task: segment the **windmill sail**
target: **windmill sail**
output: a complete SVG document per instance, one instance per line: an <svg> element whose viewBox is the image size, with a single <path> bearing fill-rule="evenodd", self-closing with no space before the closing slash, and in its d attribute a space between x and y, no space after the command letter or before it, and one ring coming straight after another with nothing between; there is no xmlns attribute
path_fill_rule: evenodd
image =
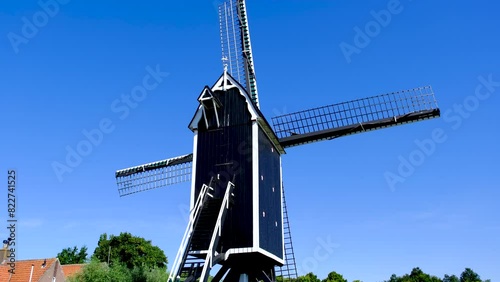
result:
<svg viewBox="0 0 500 282"><path fill-rule="evenodd" d="M363 132L433 118L441 116L431 86L422 87L340 103L288 114L272 118L273 127L281 145L285 148L319 141L331 139Z"/></svg>
<svg viewBox="0 0 500 282"><path fill-rule="evenodd" d="M188 154L177 157L141 165L116 171L115 175L120 196L124 196L152 189L158 188L183 182L191 181L192 165L192 154Z"/></svg>
<svg viewBox="0 0 500 282"><path fill-rule="evenodd" d="M251 97L253 102L258 106L258 94L252 52L246 5L244 0L228 0L219 5L219 14L222 55L223 60L228 72L243 86L244 86Z"/></svg>

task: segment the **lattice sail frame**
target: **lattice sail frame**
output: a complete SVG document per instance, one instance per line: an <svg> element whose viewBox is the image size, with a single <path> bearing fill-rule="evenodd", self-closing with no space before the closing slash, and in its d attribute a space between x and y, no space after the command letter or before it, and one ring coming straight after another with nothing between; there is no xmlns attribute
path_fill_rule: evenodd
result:
<svg viewBox="0 0 500 282"><path fill-rule="evenodd" d="M283 211L284 243L284 264L282 267L276 266L275 271L276 277L281 277L281 282L292 282L297 280L298 276L296 263L293 245L290 225L285 195L285 189L283 184L282 186L282 197Z"/></svg>
<svg viewBox="0 0 500 282"><path fill-rule="evenodd" d="M227 0L219 5L220 34L221 40L222 56L223 62L229 73L247 90L256 106L258 107L258 93L252 51L249 27L245 1L243 0Z"/></svg>
<svg viewBox="0 0 500 282"><path fill-rule="evenodd" d="M327 140L353 134L416 121L438 117L440 112L431 86L427 86L350 101L311 109L279 116L272 118L272 124L282 146L289 147L323 140Z"/></svg>
<svg viewBox="0 0 500 282"><path fill-rule="evenodd" d="M177 157L163 160L142 165L116 171L115 175L120 196L124 196L144 191L167 186L179 183L190 181L192 172L192 154L188 154Z"/></svg>

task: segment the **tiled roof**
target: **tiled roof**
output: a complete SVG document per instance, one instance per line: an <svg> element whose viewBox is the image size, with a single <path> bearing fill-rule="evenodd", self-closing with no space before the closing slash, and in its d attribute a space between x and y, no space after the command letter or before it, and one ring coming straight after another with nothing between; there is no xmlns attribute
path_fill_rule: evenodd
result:
<svg viewBox="0 0 500 282"><path fill-rule="evenodd" d="M87 264L70 264L66 265L62 265L62 270L65 278L67 278L82 270L81 269Z"/></svg>
<svg viewBox="0 0 500 282"><path fill-rule="evenodd" d="M38 281L45 272L46 270L50 268L52 264L56 262L57 258L51 258L46 260L46 265L42 269L42 264L44 263L44 259L28 260L24 260L16 261L15 268L15 274L11 274L8 272L10 268L9 264L4 264L0 265L0 282L24 282L28 281L31 273L32 265L33 267L32 282Z"/></svg>
<svg viewBox="0 0 500 282"><path fill-rule="evenodd" d="M8 281L10 276L10 273L8 272L8 268L4 269L4 266L0 266L0 281Z"/></svg>

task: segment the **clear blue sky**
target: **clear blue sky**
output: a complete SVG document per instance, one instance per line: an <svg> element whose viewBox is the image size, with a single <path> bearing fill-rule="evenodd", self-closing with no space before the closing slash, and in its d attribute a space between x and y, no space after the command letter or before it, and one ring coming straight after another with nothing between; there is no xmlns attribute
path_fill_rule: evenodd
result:
<svg viewBox="0 0 500 282"><path fill-rule="evenodd" d="M465 267L471 267L485 279L500 280L500 195L498 111L500 105L499 4L495 1L380 1L273 1L247 2L262 112L268 117L337 102L429 84L433 87L443 114L442 118L289 149L283 160L283 171L297 261L302 275L311 270L323 279L333 269L349 280L382 281L394 273L402 275L418 265L426 272L442 277L446 273L459 275ZM65 247L87 245L91 254L101 233L116 234L127 231L150 240L164 250L172 263L185 227L184 213L188 203L189 183L119 198L114 177L114 170L192 152L192 135L187 126L197 106L196 98L205 85L211 85L221 73L217 1L59 1L58 10L47 17L37 2L7 0L0 3L0 146L0 171L4 180L10 167L18 170L18 259L53 257ZM95 130L103 120L113 129L94 145L80 163L59 180L51 165L55 162L65 163L68 147L74 149L87 137L81 132ZM384 177L388 171L397 174L402 160L420 155L415 141L432 138L436 129L443 135L430 153L392 189ZM147 66L170 73L133 108L120 101L122 95L130 93L148 73ZM369 41L355 43L356 28L370 31ZM340 46L343 42L357 48L357 52L346 57ZM0 194L6 210L7 187L3 179ZM381 24L373 22L381 10L387 10ZM333 248L324 250L318 240L331 241ZM114 110L111 105L126 107L128 112ZM5 228L0 228L0 238L8 236ZM5 223L7 213L2 211L0 218Z"/></svg>

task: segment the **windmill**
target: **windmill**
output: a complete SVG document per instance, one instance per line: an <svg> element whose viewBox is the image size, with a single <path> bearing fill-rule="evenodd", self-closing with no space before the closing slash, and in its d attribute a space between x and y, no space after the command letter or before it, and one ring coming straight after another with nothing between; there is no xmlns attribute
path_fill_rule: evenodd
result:
<svg viewBox="0 0 500 282"><path fill-rule="evenodd" d="M272 126L260 110L245 0L227 0L219 6L220 31L224 70L222 74L211 87L205 86L198 97L198 105L188 127L194 134L193 153L116 171L115 175L120 196L131 194L191 180L190 213L189 222L170 273L169 282L178 280L206 282L212 268L216 265L220 266L212 281L275 281L276 276L297 277L281 170L281 157L287 148L403 124L439 117L440 113L431 87L427 86L330 105L271 118Z"/></svg>

